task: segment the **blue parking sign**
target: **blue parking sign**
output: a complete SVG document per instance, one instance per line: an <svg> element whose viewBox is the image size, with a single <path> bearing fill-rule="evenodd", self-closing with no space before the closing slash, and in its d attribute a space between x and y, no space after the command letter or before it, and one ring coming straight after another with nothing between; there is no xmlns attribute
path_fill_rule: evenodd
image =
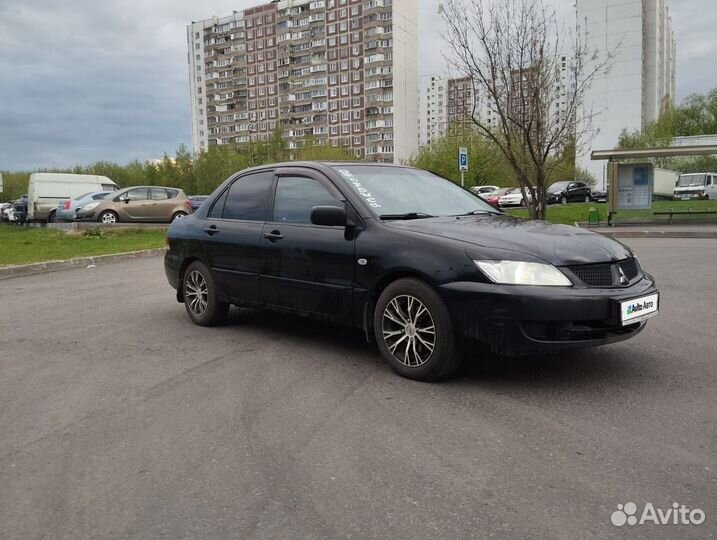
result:
<svg viewBox="0 0 717 540"><path fill-rule="evenodd" d="M459 171L468 171L468 152L466 147L460 147L459 150Z"/></svg>

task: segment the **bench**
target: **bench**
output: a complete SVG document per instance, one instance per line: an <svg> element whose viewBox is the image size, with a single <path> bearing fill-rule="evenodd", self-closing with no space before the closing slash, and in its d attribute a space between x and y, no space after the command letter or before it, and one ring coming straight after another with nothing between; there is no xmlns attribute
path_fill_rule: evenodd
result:
<svg viewBox="0 0 717 540"><path fill-rule="evenodd" d="M672 223L673 216L692 215L717 215L717 210L712 210L708 208L707 210L699 210L693 211L688 207L687 211L681 210L676 210L672 209L663 211L657 211L653 212L653 215L669 215L669 223Z"/></svg>

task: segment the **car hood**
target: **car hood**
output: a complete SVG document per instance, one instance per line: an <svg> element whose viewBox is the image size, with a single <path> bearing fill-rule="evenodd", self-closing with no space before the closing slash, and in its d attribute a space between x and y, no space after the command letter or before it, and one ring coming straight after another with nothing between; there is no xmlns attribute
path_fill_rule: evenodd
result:
<svg viewBox="0 0 717 540"><path fill-rule="evenodd" d="M475 216L447 217L385 222L389 227L464 242L468 251L483 256L491 256L492 249L523 254L557 265L584 264L621 260L632 256L631 251L624 245L603 235L573 226L551 224L544 221L523 219L502 215L496 216L479 215ZM490 248L483 252L480 248Z"/></svg>

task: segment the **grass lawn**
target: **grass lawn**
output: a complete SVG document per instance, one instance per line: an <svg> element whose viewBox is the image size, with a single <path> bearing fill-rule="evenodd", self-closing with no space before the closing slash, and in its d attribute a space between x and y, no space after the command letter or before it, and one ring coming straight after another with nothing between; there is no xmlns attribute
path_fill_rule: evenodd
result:
<svg viewBox="0 0 717 540"><path fill-rule="evenodd" d="M0 266L23 264L56 260L65 260L77 257L109 254L164 247L166 231L162 229L128 229L108 230L103 228L103 237L84 236L82 231L67 233L57 230L2 224L0 228Z"/></svg>
<svg viewBox="0 0 717 540"><path fill-rule="evenodd" d="M694 211L710 209L717 212L717 201L710 200L702 201L653 201L653 208L649 210L619 210L616 216L616 224L627 223L631 221L652 220L668 221L669 216L654 216L653 212L673 209L680 211L686 211L690 209ZM554 223L567 224L571 225L577 222L587 222L589 209L593 206L599 213L601 223L607 222L608 203L571 203L566 205L549 205L547 215L547 220ZM717 215L697 215L695 216L674 216L675 220L687 219L697 221L717 220ZM509 209L506 211L512 215L522 217L528 217L527 209Z"/></svg>

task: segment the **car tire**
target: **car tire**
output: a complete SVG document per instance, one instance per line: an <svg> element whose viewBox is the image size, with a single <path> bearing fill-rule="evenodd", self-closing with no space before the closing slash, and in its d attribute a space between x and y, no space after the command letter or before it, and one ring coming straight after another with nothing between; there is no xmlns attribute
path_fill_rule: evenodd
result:
<svg viewBox="0 0 717 540"><path fill-rule="evenodd" d="M198 261L193 261L185 271L182 281L182 289L185 308L192 322L201 326L214 326L220 324L226 320L229 304L219 300L213 279L207 266Z"/></svg>
<svg viewBox="0 0 717 540"><path fill-rule="evenodd" d="M55 211L53 211L48 214L47 223L55 223L55 219L56 215Z"/></svg>
<svg viewBox="0 0 717 540"><path fill-rule="evenodd" d="M405 278L394 282L384 289L377 302L374 312L374 333L378 347L383 357L396 372L407 378L424 381L435 381L450 375L460 364L461 360L448 310L439 295L427 284L417 279Z"/></svg>
<svg viewBox="0 0 717 540"><path fill-rule="evenodd" d="M100 213L98 217L98 222L105 224L114 224L119 222L118 216L114 211L107 210Z"/></svg>
<svg viewBox="0 0 717 540"><path fill-rule="evenodd" d="M188 215L186 212L178 211L173 214L171 218L171 222L175 221L176 219L180 219L187 216Z"/></svg>
<svg viewBox="0 0 717 540"><path fill-rule="evenodd" d="M568 203L568 199L567 196L563 195L560 199L560 203L564 205Z"/></svg>
<svg viewBox="0 0 717 540"><path fill-rule="evenodd" d="M584 200L585 203L587 203L591 202L591 199L589 195L585 195Z"/></svg>

